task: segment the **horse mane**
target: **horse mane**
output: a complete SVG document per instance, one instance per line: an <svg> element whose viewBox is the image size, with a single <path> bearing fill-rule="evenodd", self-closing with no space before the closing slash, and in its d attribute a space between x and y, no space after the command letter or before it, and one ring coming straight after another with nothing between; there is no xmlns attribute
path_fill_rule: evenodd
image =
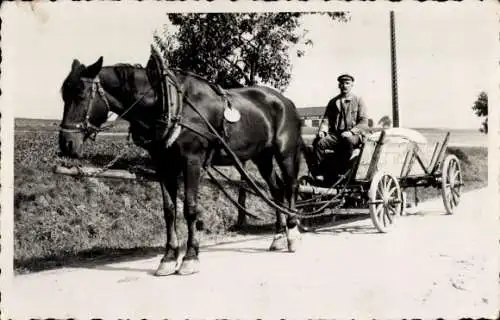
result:
<svg viewBox="0 0 500 320"><path fill-rule="evenodd" d="M136 74L143 72L145 76L145 69L142 65L138 64L120 63L116 63L118 64L109 65L105 67L116 75L119 80L122 84L122 90L130 93L133 92L134 94L140 91L137 86L136 79ZM132 103L131 101L127 101L127 103ZM130 100L134 98L129 97Z"/></svg>
<svg viewBox="0 0 500 320"><path fill-rule="evenodd" d="M138 70L145 71L145 67L140 64L118 63L107 67L113 68L122 78L126 78L130 72L134 72ZM216 84L205 77L191 71L187 71L182 69L176 68L168 68L171 70L182 74L186 76L192 77L205 83L211 87L217 86Z"/></svg>
<svg viewBox="0 0 500 320"><path fill-rule="evenodd" d="M136 72L140 70L141 71L146 69L141 65L139 64L134 64L134 65L126 63L118 63L107 67L113 69L116 74L121 78L123 79L127 79L131 74Z"/></svg>
<svg viewBox="0 0 500 320"><path fill-rule="evenodd" d="M144 68L141 64L137 63L136 64L122 63L118 63L111 66L114 67L123 68L140 69L144 69Z"/></svg>
<svg viewBox="0 0 500 320"><path fill-rule="evenodd" d="M206 78L194 72L181 69L177 68L168 68L171 70L176 72L181 73L186 76L189 76L205 82L210 85L214 83L213 82Z"/></svg>
<svg viewBox="0 0 500 320"><path fill-rule="evenodd" d="M170 68L170 70L183 74L184 76L188 76L194 78L203 82L207 85L214 90L219 93L220 91L219 87L221 88L228 89L230 89L226 87L220 86L215 82L208 79L194 72L181 69L177 68ZM235 86L231 86L231 88L240 88L245 87L235 81L233 82Z"/></svg>

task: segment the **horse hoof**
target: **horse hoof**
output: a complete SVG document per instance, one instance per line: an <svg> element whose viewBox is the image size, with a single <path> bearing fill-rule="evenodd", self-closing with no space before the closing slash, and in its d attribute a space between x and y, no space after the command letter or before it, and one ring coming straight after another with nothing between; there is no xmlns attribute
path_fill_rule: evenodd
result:
<svg viewBox="0 0 500 320"><path fill-rule="evenodd" d="M285 240L285 236L282 234L276 234L274 237L270 247L269 246L269 251L277 251L284 250L286 247Z"/></svg>
<svg viewBox="0 0 500 320"><path fill-rule="evenodd" d="M288 251L291 252L295 252L297 248L298 244L298 243L301 239L301 235L299 231L297 226L288 230L287 237Z"/></svg>
<svg viewBox="0 0 500 320"><path fill-rule="evenodd" d="M196 258L192 259L187 259L182 262L181 266L177 272L180 275L189 275L194 274L199 272L199 260Z"/></svg>
<svg viewBox="0 0 500 320"><path fill-rule="evenodd" d="M177 263L174 259L173 261L169 261L161 262L155 273L155 276L167 276L173 274L177 271Z"/></svg>

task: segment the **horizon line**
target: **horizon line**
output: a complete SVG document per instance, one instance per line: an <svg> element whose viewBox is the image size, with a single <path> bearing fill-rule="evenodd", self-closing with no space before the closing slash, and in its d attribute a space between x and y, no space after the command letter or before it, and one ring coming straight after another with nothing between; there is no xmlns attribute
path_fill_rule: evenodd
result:
<svg viewBox="0 0 500 320"><path fill-rule="evenodd" d="M476 130L479 132L480 128L470 127L457 127L435 126L428 126L430 127L422 126L410 126L406 128L408 128L417 130L420 129L433 129L454 130ZM36 118L18 117L14 117L14 120L24 120L45 121L61 121L61 119L47 118ZM120 118L119 122L127 122L127 120L121 119ZM116 120L110 120L112 121L107 121L109 122L114 121Z"/></svg>

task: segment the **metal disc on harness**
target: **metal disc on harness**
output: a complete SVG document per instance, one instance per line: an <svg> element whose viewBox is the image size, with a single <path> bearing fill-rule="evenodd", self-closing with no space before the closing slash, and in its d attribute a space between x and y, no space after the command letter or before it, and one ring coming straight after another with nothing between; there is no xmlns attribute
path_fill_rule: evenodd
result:
<svg viewBox="0 0 500 320"><path fill-rule="evenodd" d="M225 107L224 112L224 118L229 122L234 123L239 121L241 117L241 116L240 112L236 109L235 108Z"/></svg>

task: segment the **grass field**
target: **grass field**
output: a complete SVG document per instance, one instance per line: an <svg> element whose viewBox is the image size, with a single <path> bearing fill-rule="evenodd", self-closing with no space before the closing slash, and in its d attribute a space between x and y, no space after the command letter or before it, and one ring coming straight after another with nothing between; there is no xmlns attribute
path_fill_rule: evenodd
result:
<svg viewBox="0 0 500 320"><path fill-rule="evenodd" d="M37 270L66 264L70 261L95 257L97 255L108 255L112 252L132 250L146 251L163 246L165 239L165 229L159 185L155 182L139 179L134 181L88 178L77 178L54 174L53 167L58 164L69 165L73 164L101 166L107 163L123 149L127 149L126 157L116 164L116 168L133 170L138 167L149 166L149 159L141 149L127 143L124 136L102 136L93 144L85 145L85 159L78 161L58 157L57 134L54 130L59 123L48 122L50 129L36 121L20 125L16 124L15 147L15 177L14 222L15 254L14 261L17 272ZM236 208L215 188L205 180L200 191L200 203L204 228L202 239L221 235L226 236L231 234L228 230L236 221ZM466 186L469 189L485 186L487 182L487 149L482 147L455 147L448 150L458 156L462 162ZM249 210L263 217L264 232L272 230L274 214L263 202L253 196L249 196L247 203ZM423 193L422 199L438 196L438 190L430 190ZM180 199L178 203L179 219L182 219L182 187L180 187ZM234 169L224 168L225 173L238 177ZM258 177L254 166L248 166L252 175ZM183 223L180 234L186 234ZM304 163L301 171L306 170ZM235 195L237 190L231 190Z"/></svg>
<svg viewBox="0 0 500 320"><path fill-rule="evenodd" d="M452 129L448 130L444 129L426 128L414 128L423 134L431 144L442 140L447 131L451 131L450 144L460 144L464 143L471 146L488 146L488 136L475 129ZM16 119L15 124L15 132L32 131L57 131L60 123L59 120L24 119L23 119ZM124 133L128 132L128 123L125 121L115 121L110 129L109 132L117 132ZM304 135L315 135L317 131L317 128L305 127L302 129Z"/></svg>
<svg viewBox="0 0 500 320"><path fill-rule="evenodd" d="M35 119L19 118L15 120L15 132L36 131L48 131L53 132L59 130L60 120L46 119ZM128 122L122 120L118 120L120 121L113 122L112 121L113 125L109 132L128 132Z"/></svg>

